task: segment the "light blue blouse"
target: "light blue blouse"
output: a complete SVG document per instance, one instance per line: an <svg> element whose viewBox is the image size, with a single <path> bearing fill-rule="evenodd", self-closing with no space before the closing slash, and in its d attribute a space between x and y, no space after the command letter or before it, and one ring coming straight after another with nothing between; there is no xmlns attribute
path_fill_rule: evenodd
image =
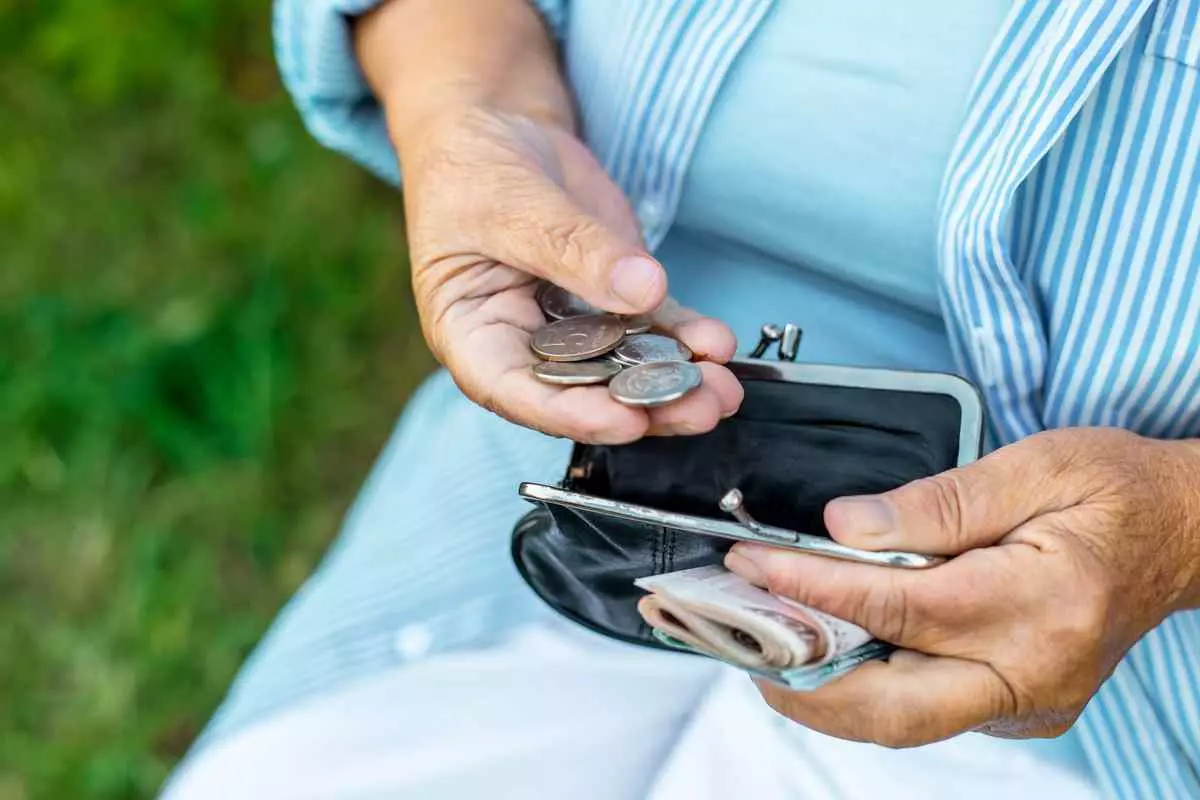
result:
<svg viewBox="0 0 1200 800"><path fill-rule="evenodd" d="M951 371L955 369L937 299L937 199L942 176L961 122L971 81L1008 10L1009 0L965 4L950 0L912 0L900 6L883 0L817 0L779 3L733 64L701 133L685 181L675 222L658 251L680 300L731 322L743 342L753 340L762 321L796 320L805 330L803 357L811 361ZM1091 772L1075 731L1057 739L1005 743L1085 774ZM613 36L603 19L606 0L575 0L574 13L590 18L588 36Z"/></svg>
<svg viewBox="0 0 1200 800"><path fill-rule="evenodd" d="M732 323L742 342L753 342L762 322L792 320L804 327L803 358L815 361L951 371L955 370L937 298L937 199L942 176L962 118L971 81L1008 10L1009 0L994 0L966 5L949 0L914 0L901 5L880 0L820 0L779 3L736 59L708 115L686 174L676 219L657 253L667 266L673 291L681 300ZM575 0L581 44L620 34L605 18L605 0Z"/></svg>
<svg viewBox="0 0 1200 800"><path fill-rule="evenodd" d="M1200 166L1200 0L1016 0L983 54L977 49L996 3L939 4L945 31L964 24L965 6L981 9L953 51L925 56L980 60L948 152L933 127L923 145L946 153L935 208L936 291L954 365L979 385L987 401L993 443L1011 442L1050 427L1110 424L1160 438L1200 437ZM788 200L830 229L795 237L793 250L763 234L739 240L736 231L770 227L773 210L751 197L756 181L745 139L787 126L797 146L771 158L803 154L820 142L824 125L862 122L854 115L802 129L788 122L804 109L768 108L736 134L733 115L747 90L801 92L806 85L737 87L745 75L770 68L775 14L799 13L785 0L536 0L564 44L565 63L591 146L631 202L683 297L730 317L743 337L761 321L796 318L810 328L805 357L929 366L946 362L928 296L929 265L911 256L924 248L907 225L889 231L896 210L871 215L879 225L854 225L853 180L828 191ZM1200 797L1200 611L1169 617L1134 646L1095 696L1076 726L1099 786L1121 800ZM276 0L276 45L283 77L314 135L394 182L400 174L378 110L353 59L346 19L377 0ZM351 605L322 611L328 625L303 627L304 642L331 656L313 663L278 658L244 689L268 688L271 697L230 712L228 726L294 698L394 662L395 574L360 574ZM504 621L504 610L486 603L449 612L431 604L425 609L432 651L467 646ZM866 326L887 293L894 297L882 338ZM746 175L720 178L724 151L747 158ZM881 180L928 174L914 163L885 165ZM804 274L804 300L775 288L791 284ZM775 180L769 191L804 193L803 184ZM928 208L929 197L912 187L898 196ZM828 55L846 37L808 42ZM893 4L918 19L930 3ZM948 121L944 107L928 99L930 118ZM937 23L925 18L923 42L937 37ZM741 271L712 274L717 263L738 264ZM915 145L896 130L894 150ZM841 86L864 88L849 69ZM877 257L894 242L891 260ZM852 229L858 241L833 234Z"/></svg>

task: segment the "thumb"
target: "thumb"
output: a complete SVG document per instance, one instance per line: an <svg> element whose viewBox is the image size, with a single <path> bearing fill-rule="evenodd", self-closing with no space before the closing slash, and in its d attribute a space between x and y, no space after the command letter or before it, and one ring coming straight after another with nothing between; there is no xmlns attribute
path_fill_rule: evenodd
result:
<svg viewBox="0 0 1200 800"><path fill-rule="evenodd" d="M649 255L641 244L615 232L597 218L581 210L557 185L547 182L546 186L516 208L497 212L497 224L489 227L482 249L488 256L521 270L545 279L575 294L598 308L615 313L645 313L657 308L667 296L667 280L664 268Z"/></svg>
<svg viewBox="0 0 1200 800"><path fill-rule="evenodd" d="M1071 506L1080 499L1048 477L1060 471L1069 456L1059 445L1059 438L1045 433L999 449L977 462L911 483L880 495L846 497L833 500L825 508L825 523L835 541L868 550L895 549L938 555L956 555L970 549L994 545L1016 528L1035 517Z"/></svg>

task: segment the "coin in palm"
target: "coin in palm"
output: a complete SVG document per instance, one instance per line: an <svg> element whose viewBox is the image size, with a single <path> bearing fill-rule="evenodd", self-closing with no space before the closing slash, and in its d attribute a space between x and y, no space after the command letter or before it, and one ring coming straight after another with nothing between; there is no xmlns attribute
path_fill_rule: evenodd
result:
<svg viewBox="0 0 1200 800"><path fill-rule="evenodd" d="M543 361L533 365L532 372L537 379L548 384L566 386L603 384L622 371L621 365L609 360L598 360L594 361L570 362Z"/></svg>
<svg viewBox="0 0 1200 800"><path fill-rule="evenodd" d="M657 334L644 333L627 337L613 350L612 357L624 364L631 366L663 361L690 361L693 354L687 346L673 338Z"/></svg>
<svg viewBox="0 0 1200 800"><path fill-rule="evenodd" d="M531 349L542 359L552 361L581 361L605 354L617 346L625 336L625 322L613 315L592 315L566 318L549 324L535 331L531 339Z"/></svg>
<svg viewBox="0 0 1200 800"><path fill-rule="evenodd" d="M646 315L640 315L636 316L629 316L623 317L626 324L626 332L627 336L631 336L640 334L644 334L650 331L652 327L652 321L650 317Z"/></svg>
<svg viewBox="0 0 1200 800"><path fill-rule="evenodd" d="M676 401L701 384L702 374L697 364L680 361L662 361L628 367L609 382L609 394L617 401L627 406L650 407L660 406Z"/></svg>
<svg viewBox="0 0 1200 800"><path fill-rule="evenodd" d="M558 286L544 282L538 290L536 297L539 306L545 315L552 320L558 320L573 317L599 314L601 312L577 296Z"/></svg>

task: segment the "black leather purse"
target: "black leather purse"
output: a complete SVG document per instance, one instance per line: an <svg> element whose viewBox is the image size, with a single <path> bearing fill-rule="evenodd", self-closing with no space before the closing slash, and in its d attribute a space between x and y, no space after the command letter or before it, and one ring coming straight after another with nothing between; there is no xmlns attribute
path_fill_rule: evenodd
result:
<svg viewBox="0 0 1200 800"><path fill-rule="evenodd" d="M679 644L654 635L635 608L644 591L633 585L637 578L719 563L735 541L757 541L829 556L905 568L923 568L939 561L919 554L857 551L830 540L822 519L825 503L838 496L877 493L975 460L980 451L984 416L979 394L969 382L955 375L795 363L747 358L729 364L746 389L742 409L711 432L699 436L650 438L619 446L576 445L560 486L523 483L518 492L537 506L520 520L513 533L512 554L521 575L538 595L560 614L608 637L648 647L683 650ZM719 509L722 496L738 488L757 524L746 526Z"/></svg>

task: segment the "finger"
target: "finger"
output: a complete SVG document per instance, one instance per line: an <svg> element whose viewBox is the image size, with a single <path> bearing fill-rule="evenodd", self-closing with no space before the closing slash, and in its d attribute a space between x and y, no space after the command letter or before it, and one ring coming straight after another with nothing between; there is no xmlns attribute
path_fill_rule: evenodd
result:
<svg viewBox="0 0 1200 800"><path fill-rule="evenodd" d="M718 402L712 390L702 386L691 392L684 398L669 405L649 410L650 424L647 434L653 436L696 435L706 433L714 429L720 420Z"/></svg>
<svg viewBox="0 0 1200 800"><path fill-rule="evenodd" d="M584 212L556 185L548 180L526 192L519 203L510 203L492 213L494 224L477 234L481 251L506 264L546 279L572 292L591 304L606 311L629 314L647 313L662 304L667 292L667 277L663 268L640 244L614 231L595 217Z"/></svg>
<svg viewBox="0 0 1200 800"><path fill-rule="evenodd" d="M440 355L462 391L475 402L515 423L556 436L564 436L583 443L614 444L634 441L645 435L649 426L649 417L645 410L623 406L612 399L606 386L561 387L544 384L532 376L531 367L539 361L529 348L529 332L544 322L529 287L502 292L489 299L487 308L470 314L446 319L440 337Z"/></svg>
<svg viewBox="0 0 1200 800"><path fill-rule="evenodd" d="M705 375L700 386L691 391L682 398L664 406L649 409L650 424L649 435L693 435L705 433L715 428L722 416L722 400L716 389L711 385L709 376ZM715 365L708 365L714 369L723 369Z"/></svg>
<svg viewBox="0 0 1200 800"><path fill-rule="evenodd" d="M747 580L772 592L861 626L880 639L898 645L928 652L938 652L957 637L961 614L973 613L975 603L961 601L961 586L947 577L946 565L928 570L914 571L836 560L790 550L743 542L734 545L726 556L724 566Z"/></svg>
<svg viewBox="0 0 1200 800"><path fill-rule="evenodd" d="M564 387L547 385L534 378L526 366L506 373L494 381L495 391L490 397L503 398L503 406L497 401L473 399L511 421L552 435L565 437L577 442L592 444L622 444L635 441L646 436L650 421L644 410L626 407L614 401L605 386L586 386Z"/></svg>
<svg viewBox="0 0 1200 800"><path fill-rule="evenodd" d="M703 376L703 384L713 391L717 398L719 413L722 419L727 418L738 411L744 399L745 392L741 383L731 371L722 365L709 362L699 362L698 364Z"/></svg>
<svg viewBox="0 0 1200 800"><path fill-rule="evenodd" d="M865 549L894 549L952 556L973 548L993 545L1013 530L1036 516L1070 507L1084 496L1088 487L1050 478L1061 473L1073 455L1060 436L1039 435L1001 449L972 464L919 480L881 495L838 498L825 507L825 524L833 537L841 543Z"/></svg>
<svg viewBox="0 0 1200 800"><path fill-rule="evenodd" d="M661 407L650 409L650 429L647 435L694 435L708 432L715 428L721 420L735 413L740 404L744 393L739 382L725 367L709 362L697 362L703 376L701 385L680 400Z"/></svg>
<svg viewBox="0 0 1200 800"><path fill-rule="evenodd" d="M988 665L966 660L926 656L912 651L898 651L886 662L871 662L812 692L793 692L765 681L756 681L765 701L780 714L814 730L843 739L876 743L890 747L913 747L938 741L1017 713L1012 692Z"/></svg>
<svg viewBox="0 0 1200 800"><path fill-rule="evenodd" d="M737 344L736 337L726 324L718 320L706 317L691 309L682 306L672 298L668 297L652 316L654 326L678 339L688 346L698 358L725 364L735 355Z"/></svg>

